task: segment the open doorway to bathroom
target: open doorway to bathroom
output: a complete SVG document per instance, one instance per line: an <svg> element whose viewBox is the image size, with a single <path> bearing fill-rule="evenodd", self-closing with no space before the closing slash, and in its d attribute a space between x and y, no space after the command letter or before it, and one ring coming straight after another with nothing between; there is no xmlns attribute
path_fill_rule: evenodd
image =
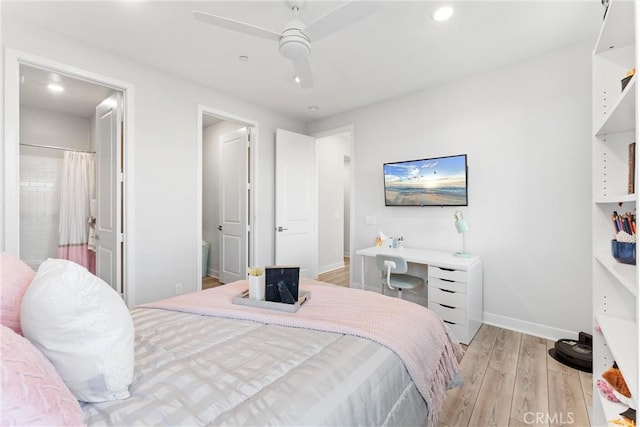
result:
<svg viewBox="0 0 640 427"><path fill-rule="evenodd" d="M124 186L123 163L124 93L120 90L43 67L19 64L19 239L20 257L35 270L48 258L65 258L82 265L102 279L123 295L123 190Z"/></svg>
<svg viewBox="0 0 640 427"><path fill-rule="evenodd" d="M247 266L252 265L253 257L252 196L253 196L252 139L256 133L253 125L215 114L202 112L202 289L246 278Z"/></svg>

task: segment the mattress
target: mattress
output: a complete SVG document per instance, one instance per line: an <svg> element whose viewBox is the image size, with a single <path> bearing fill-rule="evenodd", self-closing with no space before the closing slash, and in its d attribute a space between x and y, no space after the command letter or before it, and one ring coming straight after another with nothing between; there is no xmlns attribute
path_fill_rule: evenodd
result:
<svg viewBox="0 0 640 427"><path fill-rule="evenodd" d="M136 307L131 312L136 329L134 382L130 388L131 397L125 400L82 404L87 425L327 425L344 425L411 426L424 425L427 415L426 405L398 356L391 350L368 339L347 335L172 311Z"/></svg>

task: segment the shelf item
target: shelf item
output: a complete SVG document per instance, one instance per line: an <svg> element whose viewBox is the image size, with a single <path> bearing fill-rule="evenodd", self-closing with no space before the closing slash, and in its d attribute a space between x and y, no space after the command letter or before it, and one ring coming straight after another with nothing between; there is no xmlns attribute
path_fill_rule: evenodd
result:
<svg viewBox="0 0 640 427"><path fill-rule="evenodd" d="M634 76L635 76L635 68L634 68L629 71L628 71L626 76L621 80L621 90L624 91L626 87Z"/></svg>
<svg viewBox="0 0 640 427"><path fill-rule="evenodd" d="M624 377L633 397L638 396L638 364L637 355L638 341L637 330L638 326L637 322L624 319L609 315L601 314L596 314L596 321L600 328L613 357Z"/></svg>
<svg viewBox="0 0 640 427"><path fill-rule="evenodd" d="M614 402L607 400L605 396L598 392L598 394L594 395L594 401L597 400L604 414L604 418L608 421L611 421L617 419L621 419L621 416L619 414L626 410L629 407L619 402Z"/></svg>
<svg viewBox="0 0 640 427"><path fill-rule="evenodd" d="M627 242L621 242L614 240L611 241L612 247L612 254L614 258L619 262L625 264L636 265L636 244Z"/></svg>
<svg viewBox="0 0 640 427"><path fill-rule="evenodd" d="M636 145L635 141L629 144L628 153L628 194L635 194L635 173Z"/></svg>

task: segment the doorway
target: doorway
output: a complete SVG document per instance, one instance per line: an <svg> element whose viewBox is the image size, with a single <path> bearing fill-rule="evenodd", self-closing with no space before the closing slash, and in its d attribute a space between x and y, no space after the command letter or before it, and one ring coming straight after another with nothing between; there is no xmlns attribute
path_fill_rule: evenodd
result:
<svg viewBox="0 0 640 427"><path fill-rule="evenodd" d="M351 131L349 129L336 131L316 137L317 166L319 179L318 186L318 272L320 274L348 268L350 263L351 207Z"/></svg>
<svg viewBox="0 0 640 427"><path fill-rule="evenodd" d="M128 134L125 125L124 105L130 103L126 96L131 87L94 74L7 49L5 59L6 92L5 97L5 226L4 249L19 256L35 269L47 258L67 258L83 265L101 277L127 300L124 263L125 247L123 238L125 221L124 198L124 140ZM105 217L99 214L109 208L113 242L107 244L108 236L100 242L89 241L89 221L93 216L99 229L105 229ZM77 202L79 196L75 193L63 192L64 184L63 176L75 183L71 188L81 187L83 200L81 209L63 210L65 197ZM73 240L77 237L77 230L85 234L86 242L74 242L57 231L66 227L74 227ZM107 129L101 118L109 117L112 127ZM72 159L73 169L64 169L67 158ZM109 146L104 142L106 135L115 137ZM88 265L74 257L79 255L93 265ZM100 253L109 253L109 258L101 257ZM72 221L62 226L61 219ZM94 233L93 239L101 237ZM108 176L110 181L102 180Z"/></svg>
<svg viewBox="0 0 640 427"><path fill-rule="evenodd" d="M326 278L326 273L341 270L350 275L349 266L351 249L350 244L353 238L352 215L353 203L352 184L353 180L352 157L352 125L310 136L279 129L276 134L276 170L275 189L276 196L275 259L276 264L301 265L301 277L306 270L306 277L316 278L320 274Z"/></svg>
<svg viewBox="0 0 640 427"><path fill-rule="evenodd" d="M202 279L201 286L205 288L246 278L247 267L253 264L253 251L255 240L254 214L252 210L255 193L255 167L253 163L253 154L255 150L255 125L246 121L211 111L202 107L200 114L202 125L201 130L202 200L201 205L202 261Z"/></svg>

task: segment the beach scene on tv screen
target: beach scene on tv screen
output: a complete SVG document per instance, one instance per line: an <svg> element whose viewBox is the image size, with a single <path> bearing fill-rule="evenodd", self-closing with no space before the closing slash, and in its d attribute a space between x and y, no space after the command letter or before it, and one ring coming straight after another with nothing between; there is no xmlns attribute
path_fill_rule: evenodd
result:
<svg viewBox="0 0 640 427"><path fill-rule="evenodd" d="M448 157L384 164L385 191L386 205L424 206L433 205L437 206L448 205L467 205L466 185L465 156Z"/></svg>

